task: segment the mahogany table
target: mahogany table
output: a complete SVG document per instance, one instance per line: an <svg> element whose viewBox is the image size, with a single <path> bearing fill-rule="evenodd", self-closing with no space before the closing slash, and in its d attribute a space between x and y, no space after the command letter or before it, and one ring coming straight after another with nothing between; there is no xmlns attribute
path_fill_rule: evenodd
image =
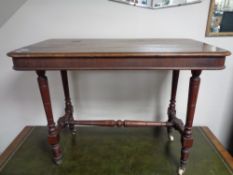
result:
<svg viewBox="0 0 233 175"><path fill-rule="evenodd" d="M59 133L63 128L68 127L75 133L76 125L90 125L114 127L114 126L123 127L140 127L144 126L153 127L159 126L163 127L167 127L168 135L171 141L174 139L171 132L173 128L180 132L182 148L181 151L180 165L178 173L183 175L188 159L190 150L193 144L192 131L193 122L200 82L200 75L203 70L220 70L224 68L225 61L225 57L230 55L230 52L198 41L186 39L51 39L18 49L7 54L12 57L15 70L25 71L27 70L36 71L38 78L38 83L48 123L48 142L52 147L54 161L60 165L62 158L62 154L59 142ZM173 70L171 97L168 109L168 121L166 122L117 120L119 121L109 120L74 120L73 113L73 108L70 97L67 73L67 70L155 70L154 69ZM60 117L56 125L53 118L48 82L45 71L60 71L62 80L65 98L65 112L64 116ZM180 70L191 70L192 75L190 79L187 112L185 124L176 116L176 93Z"/></svg>

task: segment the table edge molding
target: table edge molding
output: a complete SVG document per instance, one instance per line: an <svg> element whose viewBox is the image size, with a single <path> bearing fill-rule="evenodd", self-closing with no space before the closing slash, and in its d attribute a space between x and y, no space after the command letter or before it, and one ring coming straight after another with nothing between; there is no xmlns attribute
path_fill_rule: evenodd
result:
<svg viewBox="0 0 233 175"><path fill-rule="evenodd" d="M217 151L228 165L231 169L233 172L233 158L230 153L229 153L218 139L213 133L207 126L203 126L202 128L201 126L201 129L207 137L209 139L210 143L212 143L214 147L215 147Z"/></svg>
<svg viewBox="0 0 233 175"><path fill-rule="evenodd" d="M14 155L24 142L29 136L32 132L34 128L33 126L25 126L21 131L14 139L9 145L2 153L0 156L0 173L3 168L4 168L7 163Z"/></svg>

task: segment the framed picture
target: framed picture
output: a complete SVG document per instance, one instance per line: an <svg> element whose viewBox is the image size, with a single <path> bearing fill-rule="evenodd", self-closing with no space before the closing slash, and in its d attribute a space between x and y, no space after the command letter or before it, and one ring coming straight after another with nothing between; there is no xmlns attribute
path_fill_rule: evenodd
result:
<svg viewBox="0 0 233 175"><path fill-rule="evenodd" d="M208 19L206 31L206 36L233 36L233 0L211 0L210 6Z"/></svg>
<svg viewBox="0 0 233 175"><path fill-rule="evenodd" d="M187 5L201 2L201 0L111 0L109 1L113 1L117 2L131 5L145 8L154 9L161 8L172 7L176 6Z"/></svg>

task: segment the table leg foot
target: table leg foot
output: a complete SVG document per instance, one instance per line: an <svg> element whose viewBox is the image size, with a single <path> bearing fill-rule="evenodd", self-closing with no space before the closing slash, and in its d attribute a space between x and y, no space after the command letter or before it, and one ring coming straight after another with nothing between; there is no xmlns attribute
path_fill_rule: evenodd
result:
<svg viewBox="0 0 233 175"><path fill-rule="evenodd" d="M72 135L76 135L77 133L77 128L73 125L68 127L70 128L70 129L72 133Z"/></svg>
<svg viewBox="0 0 233 175"><path fill-rule="evenodd" d="M61 165L62 161L62 154L61 149L59 144L54 144L53 146L52 144L53 158L56 164L59 164L60 163Z"/></svg>
<svg viewBox="0 0 233 175"><path fill-rule="evenodd" d="M173 117L171 121L169 121L173 124L173 128L178 131L180 132L181 135L184 131L184 125L181 119L177 118L178 117ZM171 140L171 142L175 140L174 136L173 136L170 128L172 127L169 127L168 130L168 137L170 142Z"/></svg>
<svg viewBox="0 0 233 175"><path fill-rule="evenodd" d="M168 113L167 111L168 117L168 122L173 122L176 118L176 95L178 82L179 76L179 70L173 70L172 79L172 81L171 96L170 103L168 109ZM169 141L174 141L174 136L173 138L172 133L173 127L168 127L167 129Z"/></svg>
<svg viewBox="0 0 233 175"><path fill-rule="evenodd" d="M56 159L54 159L54 161L57 165L61 165L63 161L61 156L60 158Z"/></svg>
<svg viewBox="0 0 233 175"><path fill-rule="evenodd" d="M178 175L183 175L185 172L185 168L180 167L178 170Z"/></svg>
<svg viewBox="0 0 233 175"><path fill-rule="evenodd" d="M172 133L172 129L174 128L171 127L167 127L168 140L172 142L174 141L174 137ZM171 122L170 120L169 122Z"/></svg>
<svg viewBox="0 0 233 175"><path fill-rule="evenodd" d="M48 142L51 146L53 155L53 159L56 164L58 163L56 162L60 162L61 164L62 156L62 151L60 146L59 143L60 138L58 132L57 134L57 130L54 130L53 134L49 134L48 138Z"/></svg>
<svg viewBox="0 0 233 175"><path fill-rule="evenodd" d="M173 142L175 140L174 136L170 133L168 135L169 141Z"/></svg>

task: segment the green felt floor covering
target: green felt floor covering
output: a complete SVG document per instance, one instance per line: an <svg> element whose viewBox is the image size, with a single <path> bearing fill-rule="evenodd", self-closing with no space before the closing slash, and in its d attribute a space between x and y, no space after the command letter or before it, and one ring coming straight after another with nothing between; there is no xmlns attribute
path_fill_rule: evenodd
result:
<svg viewBox="0 0 233 175"><path fill-rule="evenodd" d="M0 175L176 175L177 169L179 164L180 150L180 137L178 133L174 131L175 138L175 142L169 142L165 128L112 128L90 127L82 127L78 129L77 135L73 136L68 130L64 130L61 135L61 144L63 152L63 163L59 167L52 162L50 148L47 142L47 131L46 127L35 127L30 135L3 169L0 173ZM200 128L196 127L193 131L194 137L194 145L191 151L191 155L189 163L187 167L186 175L232 175L233 173L218 153Z"/></svg>

